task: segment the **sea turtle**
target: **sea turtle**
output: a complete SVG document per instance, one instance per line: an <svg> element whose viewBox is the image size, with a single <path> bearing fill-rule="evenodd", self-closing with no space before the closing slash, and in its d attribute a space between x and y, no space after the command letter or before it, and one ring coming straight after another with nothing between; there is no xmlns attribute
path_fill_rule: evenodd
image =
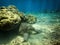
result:
<svg viewBox="0 0 60 45"><path fill-rule="evenodd" d="M19 26L19 31L18 31L20 36L21 34L24 38L24 41L27 41L31 34L34 34L32 35L40 33L40 31L35 29L32 25L33 24L25 23L21 23L20 28Z"/></svg>

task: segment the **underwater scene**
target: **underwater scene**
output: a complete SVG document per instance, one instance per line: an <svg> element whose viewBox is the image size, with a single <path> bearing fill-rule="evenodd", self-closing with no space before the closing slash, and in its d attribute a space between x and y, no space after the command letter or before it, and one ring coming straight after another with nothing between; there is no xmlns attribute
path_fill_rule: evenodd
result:
<svg viewBox="0 0 60 45"><path fill-rule="evenodd" d="M0 45L60 45L60 0L0 0Z"/></svg>

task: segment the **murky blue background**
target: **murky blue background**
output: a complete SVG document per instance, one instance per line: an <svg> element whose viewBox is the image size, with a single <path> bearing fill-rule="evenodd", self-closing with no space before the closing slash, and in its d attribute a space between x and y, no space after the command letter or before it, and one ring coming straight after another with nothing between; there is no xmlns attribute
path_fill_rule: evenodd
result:
<svg viewBox="0 0 60 45"><path fill-rule="evenodd" d="M38 12L46 10L52 11L53 10L60 10L60 0L0 0L0 6L1 6L5 5L3 6L13 5L17 6L18 9L23 12Z"/></svg>

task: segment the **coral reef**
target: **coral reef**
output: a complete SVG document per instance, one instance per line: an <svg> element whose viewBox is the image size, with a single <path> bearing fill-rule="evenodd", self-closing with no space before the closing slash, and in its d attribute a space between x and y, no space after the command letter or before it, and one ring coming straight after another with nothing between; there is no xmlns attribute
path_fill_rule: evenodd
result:
<svg viewBox="0 0 60 45"><path fill-rule="evenodd" d="M13 29L13 27L14 27L20 23L21 19L18 14L16 14L10 11L6 8L3 6L4 7L0 7L1 8L0 11L0 30L8 31L9 30Z"/></svg>
<svg viewBox="0 0 60 45"><path fill-rule="evenodd" d="M13 39L10 43L10 45L18 45L23 44L21 43L25 40L20 36L17 36L17 37Z"/></svg>
<svg viewBox="0 0 60 45"><path fill-rule="evenodd" d="M18 13L18 8L17 10L16 6L12 5L9 5L7 8L8 10L14 13Z"/></svg>
<svg viewBox="0 0 60 45"><path fill-rule="evenodd" d="M27 15L26 18L27 21L26 22L31 24L36 23L37 19L35 16L31 15Z"/></svg>
<svg viewBox="0 0 60 45"><path fill-rule="evenodd" d="M29 15L29 16L25 16L23 12L19 12L19 10L14 5L9 5L8 7L2 6L0 7L0 31L3 31L3 33L2 34L4 35L5 33L10 33L11 31L13 32L12 35L14 32L17 31L16 33L18 32L18 35L20 35L21 36L22 35L24 39L22 40L27 41L31 33L32 33L32 31L36 30L32 26L32 25L31 25L32 23L35 23L36 22L36 17L32 16ZM17 39L15 39L15 40L13 39L12 42L14 42L14 44L10 42L10 44L6 44L6 45L17 45L18 44L19 45L21 41L20 37L19 39L17 38ZM19 25L19 30L16 30ZM26 45L26 44L28 45L27 43L23 43L23 45L25 44ZM12 30L15 30L15 31L12 31ZM9 35L7 34L7 36ZM16 40L17 42L15 42ZM9 31L7 32L7 31ZM18 40L20 40L18 41ZM19 44L18 43L19 42ZM29 21L29 22L28 22ZM30 23L31 23L31 24ZM13 40L14 40L14 41ZM23 41L22 41L23 42ZM2 44L1 44L2 45Z"/></svg>
<svg viewBox="0 0 60 45"><path fill-rule="evenodd" d="M38 19L39 20L37 23L37 19L35 16L34 17L32 13L32 15L23 13L24 12L20 12L14 5L10 5L6 7L5 6L1 6L0 9L0 45L60 45L60 23L56 23L52 24L51 22L49 24L50 19L51 20L50 17L45 16L47 15L51 15L52 16L49 12L49 14L43 14L45 15L41 14L42 15L39 14L40 17ZM57 17L56 15L54 18Z"/></svg>
<svg viewBox="0 0 60 45"><path fill-rule="evenodd" d="M30 15L25 17L24 14L24 13L18 11L18 9L13 5L11 5L7 7L4 6L0 7L0 29L6 31L12 30L13 28L14 27L18 24L23 22L34 23L36 22L36 18L35 17Z"/></svg>

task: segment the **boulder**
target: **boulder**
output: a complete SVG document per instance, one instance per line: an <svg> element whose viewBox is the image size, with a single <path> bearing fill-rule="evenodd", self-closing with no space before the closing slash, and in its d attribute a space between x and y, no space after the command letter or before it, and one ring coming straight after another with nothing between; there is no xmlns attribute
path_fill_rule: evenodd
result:
<svg viewBox="0 0 60 45"><path fill-rule="evenodd" d="M0 30L7 31L11 30L17 26L21 21L21 19L19 15L8 10L8 9L4 7L5 8L1 7L0 10Z"/></svg>

